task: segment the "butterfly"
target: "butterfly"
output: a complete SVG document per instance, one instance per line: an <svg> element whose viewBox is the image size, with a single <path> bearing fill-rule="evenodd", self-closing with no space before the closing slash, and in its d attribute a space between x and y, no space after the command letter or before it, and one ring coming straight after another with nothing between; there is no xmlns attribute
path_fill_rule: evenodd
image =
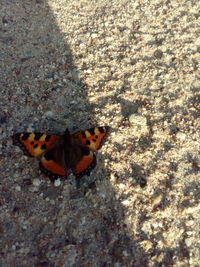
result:
<svg viewBox="0 0 200 267"><path fill-rule="evenodd" d="M32 157L40 157L40 168L43 173L50 178L51 181L53 182L60 177L67 176L70 169L73 173L77 179L78 179L85 175L89 176L91 171L96 165L96 157L94 152L100 149L105 138L109 131L108 125L103 127L96 127L81 131L71 134L67 128L63 135L59 135L40 133L34 133L27 132L21 133L17 133L12 136L13 140L13 144L18 146L28 155Z"/></svg>

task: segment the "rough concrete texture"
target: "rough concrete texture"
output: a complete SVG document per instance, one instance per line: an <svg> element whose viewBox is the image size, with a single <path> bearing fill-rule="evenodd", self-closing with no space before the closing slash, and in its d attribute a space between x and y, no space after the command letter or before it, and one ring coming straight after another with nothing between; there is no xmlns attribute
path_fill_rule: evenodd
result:
<svg viewBox="0 0 200 267"><path fill-rule="evenodd" d="M1 92L0 119L0 137L1 141L0 162L1 173L0 188L0 266L6 267L53 266L115 266L199 266L200 258L200 180L200 131L200 5L200 1L156 0L113 1L65 0L0 0L0 88ZM66 127L73 131L97 125L110 125L112 129L107 141L97 155L98 164L89 177L84 177L80 189L76 188L74 176L70 174L66 180L53 184L39 172L37 159L25 157L20 149L12 145L11 134L23 131L37 131L55 133L62 133Z"/></svg>

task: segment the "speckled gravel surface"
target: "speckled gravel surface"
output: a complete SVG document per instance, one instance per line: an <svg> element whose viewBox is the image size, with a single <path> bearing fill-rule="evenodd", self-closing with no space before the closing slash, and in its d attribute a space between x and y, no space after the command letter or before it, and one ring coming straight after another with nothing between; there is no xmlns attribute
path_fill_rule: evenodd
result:
<svg viewBox="0 0 200 267"><path fill-rule="evenodd" d="M0 0L0 84L1 88L0 125L0 166L1 170L0 191L0 266L6 267L11 266L27 267L32 266L115 266L199 266L200 258L200 146L199 142L200 136L200 1L138 0L133 1L41 0L26 1L14 0ZM22 131L63 132L66 127L73 131L90 127L97 125L108 125L112 127L109 137L97 156L98 164L89 177L84 177L80 189L76 188L75 179L71 173L66 181L57 181L55 186L39 172L37 160L25 157L19 148L13 146L10 136L14 133Z"/></svg>

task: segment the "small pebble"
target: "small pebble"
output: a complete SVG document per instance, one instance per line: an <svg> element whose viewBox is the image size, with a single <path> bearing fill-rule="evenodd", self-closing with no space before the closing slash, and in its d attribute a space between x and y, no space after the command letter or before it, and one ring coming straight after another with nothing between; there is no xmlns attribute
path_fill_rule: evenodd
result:
<svg viewBox="0 0 200 267"><path fill-rule="evenodd" d="M91 36L93 39L98 37L98 34L96 33L92 33Z"/></svg>
<svg viewBox="0 0 200 267"><path fill-rule="evenodd" d="M188 231L186 232L188 236L190 236L194 233L192 231Z"/></svg>
<svg viewBox="0 0 200 267"><path fill-rule="evenodd" d="M188 238L186 238L185 241L186 246L189 247L192 245L194 238L192 237Z"/></svg>
<svg viewBox="0 0 200 267"><path fill-rule="evenodd" d="M54 115L55 114L51 111L48 111L44 113L44 117L53 117Z"/></svg>
<svg viewBox="0 0 200 267"><path fill-rule="evenodd" d="M115 175L112 173L111 173L110 177L110 181L114 183L115 183L117 179Z"/></svg>
<svg viewBox="0 0 200 267"><path fill-rule="evenodd" d="M163 197L163 193L160 191L156 192L152 197L151 200L153 208L157 206L161 203Z"/></svg>
<svg viewBox="0 0 200 267"><path fill-rule="evenodd" d="M160 131L156 130L153 135L154 138L163 139L167 139L168 137L168 133L164 131Z"/></svg>
<svg viewBox="0 0 200 267"><path fill-rule="evenodd" d="M39 186L41 183L40 179L36 178L34 179L33 180L33 185L35 186Z"/></svg>
<svg viewBox="0 0 200 267"><path fill-rule="evenodd" d="M29 191L32 192L37 192L38 191L38 187L32 185L32 186L29 187Z"/></svg>
<svg viewBox="0 0 200 267"><path fill-rule="evenodd" d="M27 132L34 132L34 128L30 125L29 127L28 125Z"/></svg>
<svg viewBox="0 0 200 267"><path fill-rule="evenodd" d="M57 187L59 187L61 183L60 179L56 179L54 182L54 186Z"/></svg>
<svg viewBox="0 0 200 267"><path fill-rule="evenodd" d="M120 190L121 189L125 188L125 184L121 183L119 185Z"/></svg>
<svg viewBox="0 0 200 267"><path fill-rule="evenodd" d="M129 121L132 125L136 124L137 125L145 126L147 125L147 121L146 117L145 117L141 115L135 114L133 114L129 116Z"/></svg>
<svg viewBox="0 0 200 267"><path fill-rule="evenodd" d="M15 187L16 191L21 191L21 186L18 185Z"/></svg>
<svg viewBox="0 0 200 267"><path fill-rule="evenodd" d="M128 206L130 203L130 201L129 200L126 200L122 201L122 203L124 206Z"/></svg>
<svg viewBox="0 0 200 267"><path fill-rule="evenodd" d="M176 135L177 138L181 140L185 140L186 138L186 134L184 133L178 132Z"/></svg>

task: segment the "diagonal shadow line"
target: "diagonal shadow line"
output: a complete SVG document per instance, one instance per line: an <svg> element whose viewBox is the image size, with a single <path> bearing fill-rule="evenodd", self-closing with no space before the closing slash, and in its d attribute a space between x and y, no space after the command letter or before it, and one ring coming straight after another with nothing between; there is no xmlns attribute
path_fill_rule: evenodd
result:
<svg viewBox="0 0 200 267"><path fill-rule="evenodd" d="M108 266L118 263L128 266L144 266L146 262L145 252L129 234L124 219L125 208L115 196L115 192L108 180L106 190L108 194L95 206L86 197L86 192L77 193L70 189L56 189L43 184L40 188L40 192L30 192L27 185L23 187L21 194L16 196L14 192L8 191L8 209L12 211L10 219L6 217L2 224L5 231L1 238L3 242L16 247L16 254L12 254L9 249L5 249L1 260L2 266L19 265L23 262L23 266L52 266L70 262L70 258L76 253L75 266ZM45 119L54 112L53 119L61 117L71 128L75 127L86 128L93 123L92 112L87 96L87 87L79 78L79 70L76 68L70 48L66 43L66 35L61 33L57 25L55 17L46 1L37 0L30 2L10 2L4 1L2 8L1 44L2 48L1 64L4 70L2 78L3 92L9 91L10 98L4 102L3 111L4 117L9 118L7 125L13 124L14 128L20 130L25 127L31 127L38 130L50 129L54 130L59 127L54 124ZM29 223L25 228L21 228L19 221L23 219ZM93 199L98 192L94 185L91 189ZM11 168L13 163L9 159L10 152L8 151L6 160ZM12 176L12 167L5 177ZM79 225L82 220L86 220L85 226ZM51 200L51 206L45 202L47 198ZM5 186L9 186L9 182L4 179ZM47 219L41 221L41 217ZM69 195L64 195L67 191Z"/></svg>

